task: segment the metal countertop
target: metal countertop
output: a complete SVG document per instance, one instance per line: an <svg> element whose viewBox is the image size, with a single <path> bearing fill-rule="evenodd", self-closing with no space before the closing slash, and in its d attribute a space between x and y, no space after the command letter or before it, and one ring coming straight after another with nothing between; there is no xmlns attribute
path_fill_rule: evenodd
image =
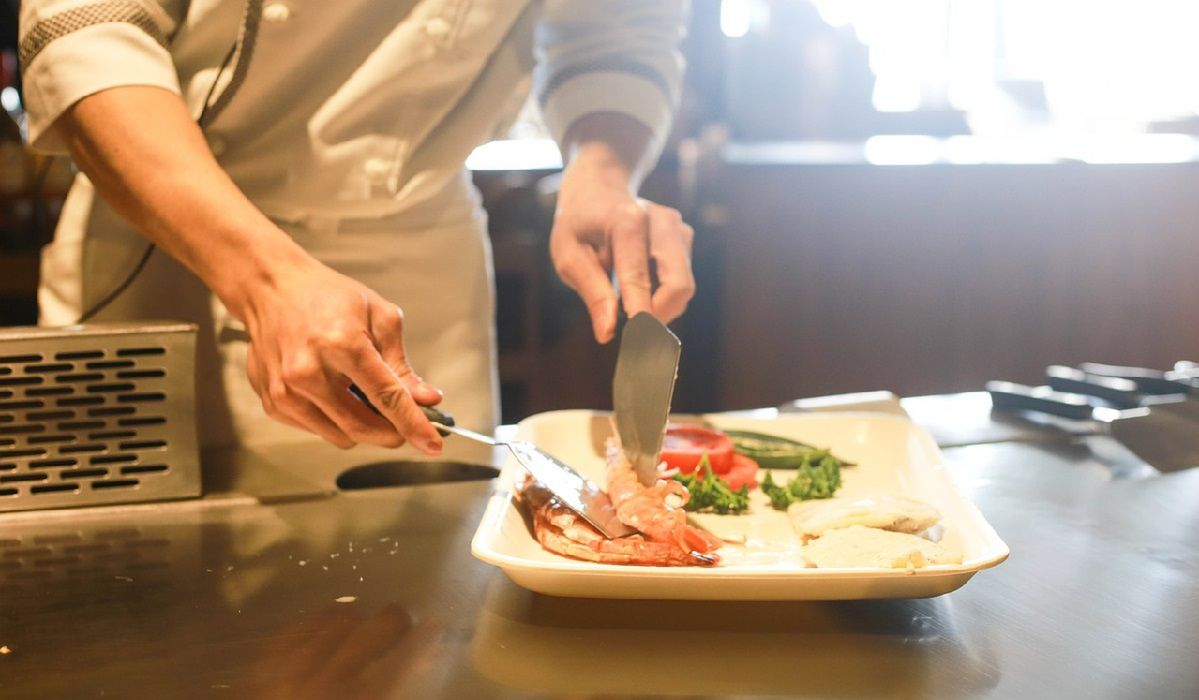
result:
<svg viewBox="0 0 1199 700"><path fill-rule="evenodd" d="M470 555L469 544L492 484L485 480L335 492L331 479L346 467L396 454L330 449L271 455L207 454L206 467L223 486L262 498L218 494L199 501L0 517L0 698L149 697L516 698L534 696L690 695L695 696L1193 698L1199 688L1199 469L1158 476L1102 437L1074 438L991 419L975 394L905 400L905 407L946 445L978 443L944 448L953 476L1013 550L1007 563L981 573L956 592L935 599L822 603L713 603L560 599L528 593ZM305 465L303 480L278 478L288 462ZM489 456L475 453L459 459L484 464Z"/></svg>

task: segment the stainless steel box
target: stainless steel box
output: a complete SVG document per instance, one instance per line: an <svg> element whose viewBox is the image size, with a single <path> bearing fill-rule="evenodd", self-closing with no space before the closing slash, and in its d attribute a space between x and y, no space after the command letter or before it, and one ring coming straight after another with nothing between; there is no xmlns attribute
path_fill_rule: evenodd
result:
<svg viewBox="0 0 1199 700"><path fill-rule="evenodd" d="M0 512L83 506L194 497L200 495L201 485L194 412L196 327L190 324L160 322L131 324L100 324L59 328L0 328Z"/></svg>

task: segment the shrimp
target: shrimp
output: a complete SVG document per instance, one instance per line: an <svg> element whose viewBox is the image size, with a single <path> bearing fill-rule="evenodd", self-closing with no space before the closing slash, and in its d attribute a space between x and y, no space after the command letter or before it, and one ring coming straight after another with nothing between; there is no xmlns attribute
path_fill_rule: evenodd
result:
<svg viewBox="0 0 1199 700"><path fill-rule="evenodd" d="M534 534L541 545L549 551L573 558L602 563L660 566L711 566L718 562L718 556L682 549L673 543L648 541L639 534L608 540L592 526L556 499L550 491L530 478L518 490L518 495L532 517Z"/></svg>
<svg viewBox="0 0 1199 700"><path fill-rule="evenodd" d="M640 483L631 465L614 439L607 442L607 478L608 494L617 510L617 515L621 522L640 531L651 541L673 543L683 550L706 554L718 549L723 543L708 532L688 524L683 507L690 498L686 487L674 480L658 480L654 485L646 487Z"/></svg>

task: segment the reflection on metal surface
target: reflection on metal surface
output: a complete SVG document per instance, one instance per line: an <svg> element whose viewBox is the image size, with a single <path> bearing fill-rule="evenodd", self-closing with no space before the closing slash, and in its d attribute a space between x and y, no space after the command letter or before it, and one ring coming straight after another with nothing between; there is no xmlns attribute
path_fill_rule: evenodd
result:
<svg viewBox="0 0 1199 700"><path fill-rule="evenodd" d="M949 600L776 603L587 600L579 601L537 595L498 578L493 582L479 616L471 652L475 670L502 686L533 693L592 695L808 695L816 697L973 697L995 686L1000 670L971 650L957 632Z"/></svg>
<svg viewBox="0 0 1199 700"><path fill-rule="evenodd" d="M60 521L52 524L27 522L19 525L0 528L0 597L4 604L42 608L53 607L85 595L98 600L121 600L132 590L141 596L164 592L169 586L174 566L193 567L198 560L195 548L175 544L161 529L116 522L86 529Z"/></svg>
<svg viewBox="0 0 1199 700"><path fill-rule="evenodd" d="M335 481L339 490L351 490L465 481L486 481L498 476L498 469L490 466L455 462L429 461L414 461L383 461L354 467L340 474Z"/></svg>

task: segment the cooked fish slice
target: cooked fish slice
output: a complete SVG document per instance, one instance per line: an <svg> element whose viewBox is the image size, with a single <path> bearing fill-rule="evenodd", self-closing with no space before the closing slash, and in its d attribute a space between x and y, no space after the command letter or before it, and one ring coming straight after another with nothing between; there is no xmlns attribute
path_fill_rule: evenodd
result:
<svg viewBox="0 0 1199 700"><path fill-rule="evenodd" d="M939 564L961 564L964 555L957 551L914 535L855 525L849 528L829 530L820 537L807 543L803 548L803 556L808 563L819 568L918 568Z"/></svg>
<svg viewBox="0 0 1199 700"><path fill-rule="evenodd" d="M942 516L936 508L915 499L888 495L870 497L848 498L847 497L805 501L793 504L788 509L788 515L798 533L804 537L818 537L827 530L858 525L911 534L922 532L938 522Z"/></svg>

